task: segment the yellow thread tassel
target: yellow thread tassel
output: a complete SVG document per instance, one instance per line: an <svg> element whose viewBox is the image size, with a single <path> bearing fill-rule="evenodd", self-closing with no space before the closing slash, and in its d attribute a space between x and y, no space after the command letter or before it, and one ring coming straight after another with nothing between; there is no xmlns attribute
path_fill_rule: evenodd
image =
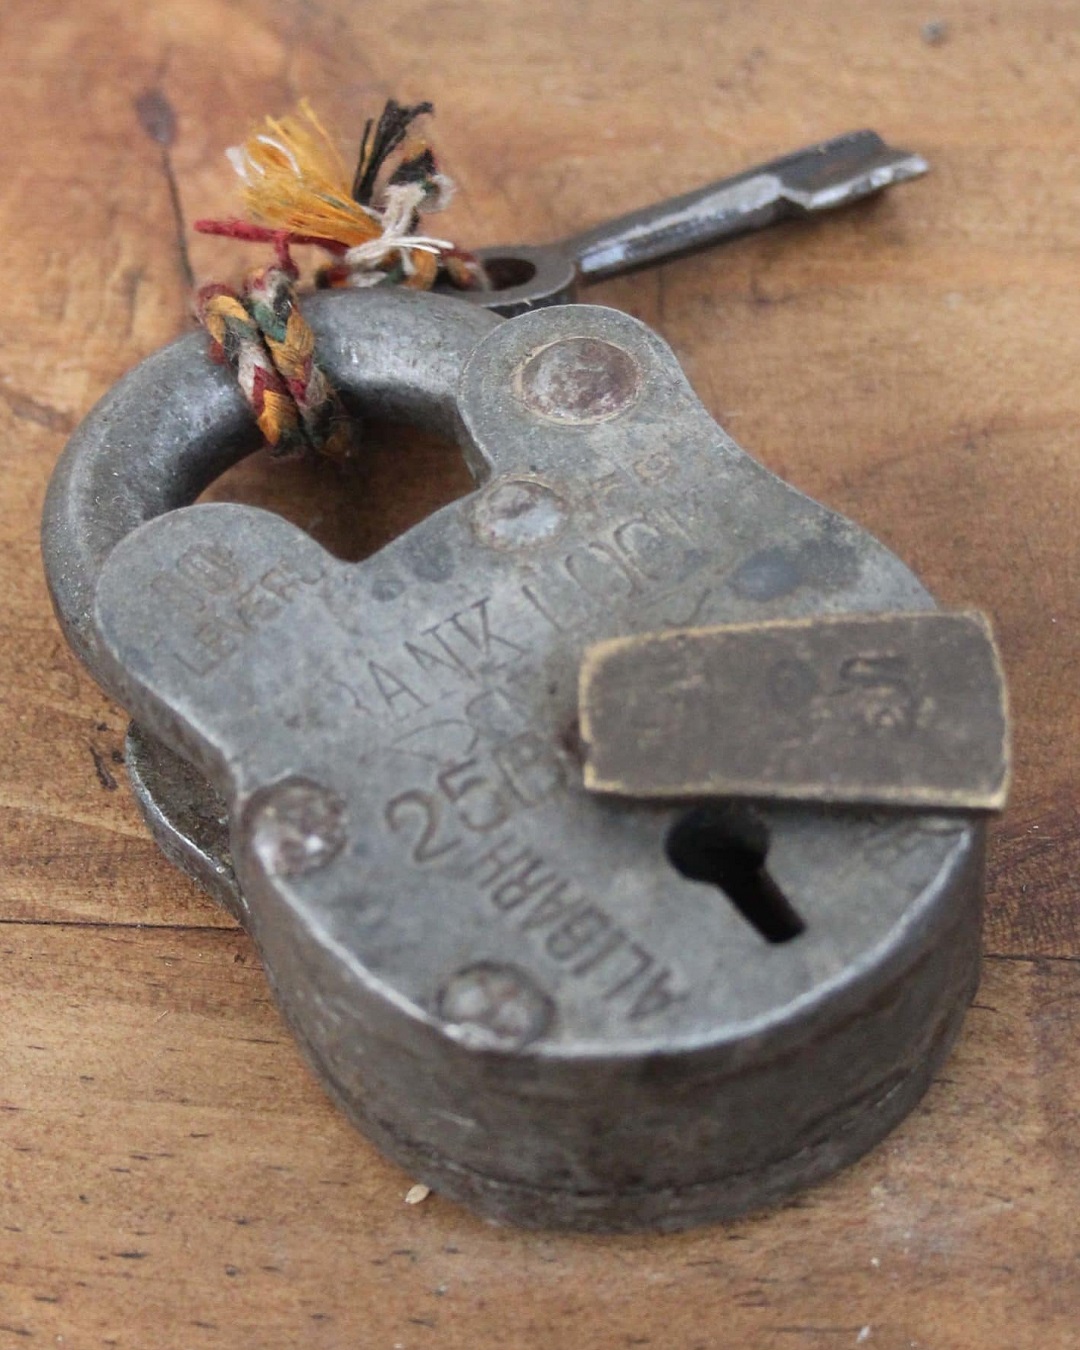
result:
<svg viewBox="0 0 1080 1350"><path fill-rule="evenodd" d="M297 111L280 119L266 118L265 128L252 133L229 157L243 179L242 200L254 219L268 226L301 235L315 235L352 247L380 237L381 222L352 199L349 173L344 162L307 100L302 100Z"/></svg>

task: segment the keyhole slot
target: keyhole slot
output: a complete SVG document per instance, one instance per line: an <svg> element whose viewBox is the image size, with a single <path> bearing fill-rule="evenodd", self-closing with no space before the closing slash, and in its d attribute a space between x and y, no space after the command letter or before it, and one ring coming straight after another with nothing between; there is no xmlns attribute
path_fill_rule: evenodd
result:
<svg viewBox="0 0 1080 1350"><path fill-rule="evenodd" d="M703 807L681 816L668 833L665 852L673 867L686 879L715 886L766 941L773 945L789 942L806 930L804 922L767 870L768 832L764 824L748 813L730 809Z"/></svg>

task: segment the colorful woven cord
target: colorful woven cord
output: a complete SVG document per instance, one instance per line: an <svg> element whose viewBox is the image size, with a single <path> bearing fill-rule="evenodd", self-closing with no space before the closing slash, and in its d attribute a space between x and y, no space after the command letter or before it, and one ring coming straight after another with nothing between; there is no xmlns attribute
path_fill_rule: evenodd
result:
<svg viewBox="0 0 1080 1350"><path fill-rule="evenodd" d="M346 458L352 449L351 425L339 397L314 359L315 336L299 310L294 282L281 267L270 267L256 274L247 282L246 303L261 332L277 373L283 380L296 405L310 447L333 458Z"/></svg>
<svg viewBox="0 0 1080 1350"><path fill-rule="evenodd" d="M330 287L394 284L429 290L441 274L461 290L484 285L483 272L475 258L447 241L418 232L422 214L444 208L453 194L453 183L439 171L433 151L416 132L415 122L433 109L427 102L405 107L390 99L379 118L365 124L357 167L351 178L333 142L305 100L294 113L279 120L267 118L264 127L227 153L243 184L241 198L251 219L198 220L196 231L273 245L278 263L251 275L240 292L219 284L202 288L197 299L197 315L211 335L211 355L231 367L264 435L276 455L320 452L340 459L351 453L354 435L339 398L316 363L314 335L298 309L292 246L313 244L334 255L334 262L318 271L317 284Z"/></svg>
<svg viewBox="0 0 1080 1350"><path fill-rule="evenodd" d="M314 361L314 334L298 310L293 280L281 267L270 267L251 275L241 293L220 284L204 287L197 297L197 315L211 336L211 357L230 367L265 439L275 457L316 452L341 460L353 452L353 429L337 394Z"/></svg>

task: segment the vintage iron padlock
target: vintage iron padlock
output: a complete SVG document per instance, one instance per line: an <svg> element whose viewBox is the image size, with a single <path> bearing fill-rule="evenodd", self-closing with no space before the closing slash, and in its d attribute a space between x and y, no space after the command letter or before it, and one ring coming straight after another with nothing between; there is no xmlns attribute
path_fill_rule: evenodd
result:
<svg viewBox="0 0 1080 1350"><path fill-rule="evenodd" d="M360 406L456 437L478 485L361 564L339 563L294 526L245 505L186 505L254 442L241 397L193 334L148 359L106 396L72 439L50 487L43 538L50 585L68 639L102 684L153 737L209 778L227 801L241 917L254 936L282 1011L323 1083L356 1124L416 1177L487 1215L519 1223L596 1229L674 1228L739 1213L830 1173L877 1142L917 1101L953 1041L977 979L985 829L979 816L763 804L752 815L774 879L800 923L788 941L769 940L716 889L681 872L676 844L686 807L588 795L575 737L581 653L597 639L673 627L828 613L933 608L915 576L864 531L786 486L739 449L698 403L669 348L644 325L614 310L570 304L502 320L455 299L380 291L315 296L306 306L329 376ZM737 836L741 817L730 813L716 828Z"/></svg>

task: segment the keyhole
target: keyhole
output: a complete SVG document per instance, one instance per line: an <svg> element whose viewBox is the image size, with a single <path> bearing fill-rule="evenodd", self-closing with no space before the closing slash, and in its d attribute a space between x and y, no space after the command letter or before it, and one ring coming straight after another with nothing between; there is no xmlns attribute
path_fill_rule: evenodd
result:
<svg viewBox="0 0 1080 1350"><path fill-rule="evenodd" d="M786 943L804 932L805 924L767 870L768 836L766 828L748 812L707 807L695 809L678 820L667 835L666 848L668 859L679 873L687 879L716 886L752 926L771 944Z"/></svg>

